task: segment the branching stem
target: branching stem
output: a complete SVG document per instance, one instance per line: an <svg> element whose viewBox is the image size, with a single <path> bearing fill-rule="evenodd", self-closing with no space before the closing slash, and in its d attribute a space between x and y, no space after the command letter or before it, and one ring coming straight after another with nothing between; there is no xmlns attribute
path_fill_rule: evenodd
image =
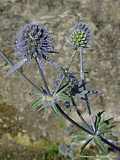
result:
<svg viewBox="0 0 120 160"><path fill-rule="evenodd" d="M51 93L48 87L48 86L45 76L41 67L40 61L39 60L37 56L35 59L38 66L39 72L44 83L45 88L47 91L50 96L51 94Z"/></svg>
<svg viewBox="0 0 120 160"><path fill-rule="evenodd" d="M19 72L20 75L27 81L35 88L39 91L42 91L42 89L40 88L31 81L24 73L19 70L16 71ZM4 53L0 51L0 57L6 61L6 62L12 66L14 66L14 64Z"/></svg>
<svg viewBox="0 0 120 160"><path fill-rule="evenodd" d="M71 95L71 99L77 113L80 118L83 122L88 128L92 129L89 125L85 120L77 106L75 102L73 97Z"/></svg>
<svg viewBox="0 0 120 160"><path fill-rule="evenodd" d="M100 139L106 144L110 146L115 150L120 152L120 147L117 146L105 138L103 136L99 135Z"/></svg>
<svg viewBox="0 0 120 160"><path fill-rule="evenodd" d="M94 135L92 134L94 133L80 125L76 122L63 111L60 106L56 103L57 104L55 104L60 113L64 116L65 120L66 119L77 127L90 134L90 135Z"/></svg>

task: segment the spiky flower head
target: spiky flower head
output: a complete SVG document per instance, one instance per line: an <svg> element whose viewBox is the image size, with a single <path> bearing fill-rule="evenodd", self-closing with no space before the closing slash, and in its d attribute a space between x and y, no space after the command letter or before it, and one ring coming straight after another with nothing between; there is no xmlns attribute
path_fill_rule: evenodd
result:
<svg viewBox="0 0 120 160"><path fill-rule="evenodd" d="M17 33L15 45L15 52L18 58L20 58L20 62L19 62L11 67L11 69L9 70L7 75L9 75L13 73L23 65L26 63L30 62L33 57L38 59L41 66L42 68L44 65L44 60L46 60L48 54L52 52L56 52L54 50L53 42L50 33L49 33L47 28L44 26L35 22L33 22L28 24L27 24L21 28L19 32Z"/></svg>
<svg viewBox="0 0 120 160"><path fill-rule="evenodd" d="M28 61L32 59L33 57L38 56L40 59L43 58L45 59L48 53L54 52L53 42L50 33L49 34L48 29L44 26L35 22L34 22L27 24L21 28L21 29L18 33L16 37L16 46L15 48L17 56L21 58L26 58Z"/></svg>
<svg viewBox="0 0 120 160"><path fill-rule="evenodd" d="M70 42L74 49L75 47L75 49L82 48L87 48L89 46L92 34L90 29L88 25L86 23L79 21L81 22L76 23L73 27L70 32L71 32L70 37Z"/></svg>

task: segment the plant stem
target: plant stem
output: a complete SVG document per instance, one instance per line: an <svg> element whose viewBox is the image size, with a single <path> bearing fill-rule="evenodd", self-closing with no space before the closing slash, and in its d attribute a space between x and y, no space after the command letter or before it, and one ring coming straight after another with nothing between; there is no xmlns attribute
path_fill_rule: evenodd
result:
<svg viewBox="0 0 120 160"><path fill-rule="evenodd" d="M41 91L43 90L36 85L23 73L19 70L16 71L19 72L20 75L27 81L35 88L40 91ZM9 59L4 53L0 51L0 57L6 61L6 62L12 66L14 66L14 63L10 60Z"/></svg>
<svg viewBox="0 0 120 160"><path fill-rule="evenodd" d="M85 76L84 73L84 66L83 53L83 49L81 46L80 51L80 77L83 85L83 89L86 90ZM91 114L91 109L89 101L88 96L89 95L85 94L85 100L88 111L88 113L90 116L91 121L93 130L95 130L94 127L94 123L91 116L92 112Z"/></svg>
<svg viewBox="0 0 120 160"><path fill-rule="evenodd" d="M92 118L92 114L90 105L89 101L88 96L89 95L85 94L85 100L88 111L88 113L90 117L92 128L95 133L95 131L94 122ZM86 84L84 80L82 80L84 90L86 90L86 88L85 84Z"/></svg>
<svg viewBox="0 0 120 160"><path fill-rule="evenodd" d="M81 154L83 151L86 147L92 140L94 138L91 138L87 140L81 148Z"/></svg>
<svg viewBox="0 0 120 160"><path fill-rule="evenodd" d="M99 134L100 139L106 144L110 146L115 150L120 152L120 147L119 147L115 145L111 142L105 138L100 135Z"/></svg>
<svg viewBox="0 0 120 160"><path fill-rule="evenodd" d="M85 79L84 72L83 59L83 48L81 46L80 51L80 76L81 80L84 80Z"/></svg>
<svg viewBox="0 0 120 160"><path fill-rule="evenodd" d="M72 103L75 107L75 109L78 115L85 125L90 129L92 129L89 125L85 120L82 115L75 102L73 97L71 96Z"/></svg>
<svg viewBox="0 0 120 160"><path fill-rule="evenodd" d="M77 52L75 52L72 56L70 62L67 67L67 72L68 72L73 61L75 57ZM58 92L59 89L61 85L65 78L65 76L63 76L57 87L54 91L54 93Z"/></svg>
<svg viewBox="0 0 120 160"><path fill-rule="evenodd" d="M87 107L89 115L91 115L91 110L89 101L88 96L89 95L85 94L85 100ZM86 85L85 80L82 80L83 88L85 91L86 89Z"/></svg>
<svg viewBox="0 0 120 160"><path fill-rule="evenodd" d="M91 135L93 135L93 133L87 129L80 125L76 122L63 111L60 106L56 103L57 104L55 104L60 113L64 116L65 120L66 119L73 124L84 131L90 134Z"/></svg>
<svg viewBox="0 0 120 160"><path fill-rule="evenodd" d="M85 80L84 72L83 59L83 48L80 48L80 77L82 81L84 91L85 89L86 91ZM87 93L85 96L85 99L88 111L89 115L91 115L91 112L88 98Z"/></svg>
<svg viewBox="0 0 120 160"><path fill-rule="evenodd" d="M81 46L80 51L80 77L83 85L83 89L86 90L86 86L85 83L86 85L85 80L84 70L83 59L83 49ZM91 111L89 102L88 97L87 93L86 95L85 93L85 99L88 111L89 115L91 115Z"/></svg>
<svg viewBox="0 0 120 160"><path fill-rule="evenodd" d="M41 67L41 65L38 57L35 58L35 59L38 66L39 72L41 76L44 83L44 86L47 91L48 94L51 95L51 93L48 87L48 86L45 76Z"/></svg>

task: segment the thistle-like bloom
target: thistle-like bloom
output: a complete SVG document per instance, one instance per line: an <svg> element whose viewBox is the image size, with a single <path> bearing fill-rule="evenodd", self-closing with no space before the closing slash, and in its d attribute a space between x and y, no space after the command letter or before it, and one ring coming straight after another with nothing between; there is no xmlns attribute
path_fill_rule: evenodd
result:
<svg viewBox="0 0 120 160"><path fill-rule="evenodd" d="M79 21L81 22L76 23L70 31L70 43L74 49L83 48L87 48L89 46L92 34L91 35L91 31L89 27L86 23Z"/></svg>
<svg viewBox="0 0 120 160"><path fill-rule="evenodd" d="M31 23L27 24L21 28L21 30L17 33L15 45L15 51L16 55L20 60L20 62L11 68L9 72L7 73L9 74L13 73L15 71L20 68L23 64L27 62L31 62L31 60L34 56L35 59L37 57L40 61L41 65L45 59L46 60L48 54L54 52L54 48L52 39L50 33L49 33L47 28L44 26L34 22L35 23Z"/></svg>
<svg viewBox="0 0 120 160"><path fill-rule="evenodd" d="M38 56L40 58L46 58L47 54L55 51L54 50L52 39L48 30L46 27L36 23L29 23L31 24L26 24L18 33L16 37L16 52L17 56L21 57L22 58L26 58L27 60L31 60L33 57Z"/></svg>

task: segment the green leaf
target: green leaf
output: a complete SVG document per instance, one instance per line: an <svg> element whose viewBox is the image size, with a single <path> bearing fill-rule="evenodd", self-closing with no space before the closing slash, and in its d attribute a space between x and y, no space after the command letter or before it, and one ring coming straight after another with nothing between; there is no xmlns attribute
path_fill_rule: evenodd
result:
<svg viewBox="0 0 120 160"><path fill-rule="evenodd" d="M97 113L97 115L95 121L95 128L97 131L98 128L102 117L101 117L104 112L104 111Z"/></svg>
<svg viewBox="0 0 120 160"><path fill-rule="evenodd" d="M98 148L100 150L102 154L108 154L108 148L101 140L98 136L95 136L94 139L94 141Z"/></svg>
<svg viewBox="0 0 120 160"><path fill-rule="evenodd" d="M99 125L99 131L103 133L104 133L109 131L110 133L111 128L115 127L114 126L112 119L113 120L111 117L110 119L101 121Z"/></svg>
<svg viewBox="0 0 120 160"><path fill-rule="evenodd" d="M53 105L52 107L52 111L53 110L55 114L58 114L59 112L55 105Z"/></svg>
<svg viewBox="0 0 120 160"><path fill-rule="evenodd" d="M70 96L69 96L66 94L62 92L57 94L60 100L65 101L70 101L71 100Z"/></svg>
<svg viewBox="0 0 120 160"><path fill-rule="evenodd" d="M87 137L85 132L83 131L81 131L77 133L73 133L71 137L73 142L78 142L79 144L80 141L84 141Z"/></svg>
<svg viewBox="0 0 120 160"><path fill-rule="evenodd" d="M67 90L70 85L71 84L67 83L63 85L55 92L58 94L66 90Z"/></svg>
<svg viewBox="0 0 120 160"><path fill-rule="evenodd" d="M33 109L37 109L38 106L39 108L42 104L42 98L41 97L38 99L33 101L32 103L32 107Z"/></svg>
<svg viewBox="0 0 120 160"><path fill-rule="evenodd" d="M91 142L93 138L88 139L86 142L85 142L81 148L81 152L83 152L87 145Z"/></svg>

